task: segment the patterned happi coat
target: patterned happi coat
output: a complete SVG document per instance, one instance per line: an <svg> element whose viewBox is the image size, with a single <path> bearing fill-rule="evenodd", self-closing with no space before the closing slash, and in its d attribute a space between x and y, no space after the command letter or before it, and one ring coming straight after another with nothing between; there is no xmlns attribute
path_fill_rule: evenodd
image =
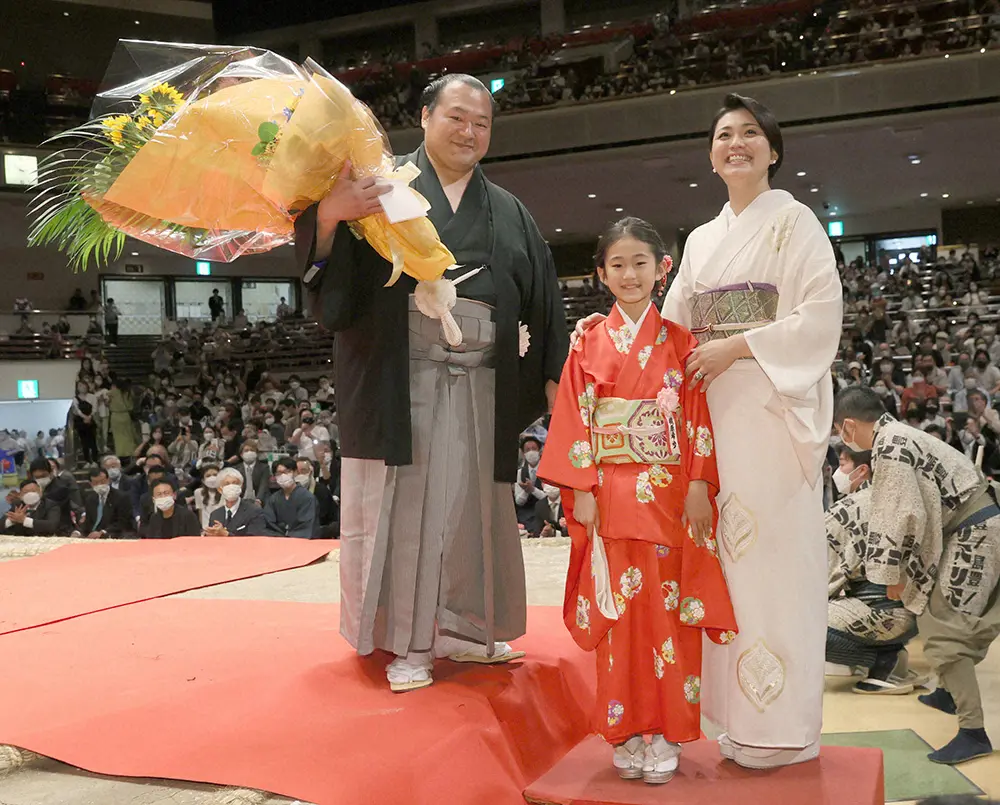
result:
<svg viewBox="0 0 1000 805"><path fill-rule="evenodd" d="M594 730L615 744L637 734L659 733L675 743L699 738L702 638L705 632L714 642L727 643L736 637L736 623L713 537L704 548L695 545L681 519L690 480L706 480L712 498L719 489L712 430L704 393L689 390L683 376L684 362L698 343L687 330L660 317L655 308L649 308L635 337L616 304L607 320L590 330L571 351L564 370L538 476L561 486L572 549L564 603L564 619L577 644L598 654L598 709ZM574 490L591 490L597 498L600 517L599 533L607 558L617 620L601 613L596 595L590 535L573 517Z"/></svg>

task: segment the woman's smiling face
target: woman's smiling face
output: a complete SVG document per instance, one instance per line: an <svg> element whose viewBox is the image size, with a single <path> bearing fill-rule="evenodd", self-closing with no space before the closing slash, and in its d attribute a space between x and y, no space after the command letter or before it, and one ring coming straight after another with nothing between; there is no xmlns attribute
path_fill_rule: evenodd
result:
<svg viewBox="0 0 1000 805"><path fill-rule="evenodd" d="M773 151L762 128L750 112L741 108L727 113L719 120L714 133L710 157L713 168L728 185L731 181L755 183L766 179L771 162L777 158L777 154Z"/></svg>

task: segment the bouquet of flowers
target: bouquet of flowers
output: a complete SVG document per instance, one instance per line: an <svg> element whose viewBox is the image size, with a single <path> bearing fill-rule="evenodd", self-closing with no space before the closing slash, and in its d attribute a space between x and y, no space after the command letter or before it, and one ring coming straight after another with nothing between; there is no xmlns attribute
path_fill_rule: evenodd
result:
<svg viewBox="0 0 1000 805"><path fill-rule="evenodd" d="M249 47L120 41L88 123L53 138L67 146L41 163L37 193L31 207L30 245L54 245L67 254L74 270L119 256L127 236L191 257L228 262L244 254L263 252L293 241L295 216L327 195L348 158L355 177L384 177L404 184L416 176L412 165L396 170L386 135L368 108L312 60L300 66L270 51ZM382 212L351 223L352 231L394 264L393 282L403 271L433 287L455 260L426 216L393 223ZM421 196L418 200L425 212L430 206Z"/></svg>

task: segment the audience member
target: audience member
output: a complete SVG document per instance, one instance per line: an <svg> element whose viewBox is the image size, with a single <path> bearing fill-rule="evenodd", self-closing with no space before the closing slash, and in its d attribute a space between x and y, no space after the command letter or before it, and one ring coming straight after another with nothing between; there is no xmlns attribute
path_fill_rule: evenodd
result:
<svg viewBox="0 0 1000 805"><path fill-rule="evenodd" d="M141 527L140 534L142 538L155 539L172 538L182 536L198 536L203 532L197 517L186 505L178 505L177 496L177 484L160 471L154 470L154 478L151 482L151 498L154 509L147 522Z"/></svg>
<svg viewBox="0 0 1000 805"><path fill-rule="evenodd" d="M257 502L244 496L243 489L246 477L237 469L228 466L218 473L218 489L224 504L215 509L209 517L209 525L203 531L203 535L214 537L239 536L267 536L267 528L263 512Z"/></svg>
<svg viewBox="0 0 1000 805"><path fill-rule="evenodd" d="M269 496L264 509L267 536L311 538L317 537L317 502L315 496L297 484L295 480L296 468L296 461L286 457L277 460L274 465L274 473L279 489Z"/></svg>
<svg viewBox="0 0 1000 805"><path fill-rule="evenodd" d="M82 523L78 523L73 536L85 536L92 539L107 538L131 538L136 536L135 522L133 518L131 502L127 494L112 487L110 478L106 469L94 467L89 472L90 488L83 492L83 499L85 514Z"/></svg>

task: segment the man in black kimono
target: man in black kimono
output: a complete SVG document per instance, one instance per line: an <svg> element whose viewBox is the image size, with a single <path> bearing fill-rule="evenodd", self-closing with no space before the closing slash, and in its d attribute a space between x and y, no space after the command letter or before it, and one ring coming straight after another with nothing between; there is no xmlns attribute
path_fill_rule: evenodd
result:
<svg viewBox="0 0 1000 805"><path fill-rule="evenodd" d="M494 100L482 83L467 75L447 75L429 85L422 99L423 146L397 162L412 162L421 172L412 185L432 204L428 215L457 262L444 276L457 282L458 302L452 312L463 334L463 344L453 350L442 337L440 322L420 314L412 297L416 282L406 275L385 288L393 268L366 243L354 238L345 222L378 212L383 186L371 179L354 181L344 172L327 198L301 215L296 224L297 249L307 287L318 291L324 324L337 332L334 369L342 448L341 577L341 632L363 656L381 648L397 656L386 671L393 691L429 686L434 656L474 662L504 662L522 655L502 642L524 635L526 613L524 571L510 487L516 476L518 433L545 411L553 397L569 345L553 258L529 213L516 198L487 180L478 164L489 148Z"/></svg>

